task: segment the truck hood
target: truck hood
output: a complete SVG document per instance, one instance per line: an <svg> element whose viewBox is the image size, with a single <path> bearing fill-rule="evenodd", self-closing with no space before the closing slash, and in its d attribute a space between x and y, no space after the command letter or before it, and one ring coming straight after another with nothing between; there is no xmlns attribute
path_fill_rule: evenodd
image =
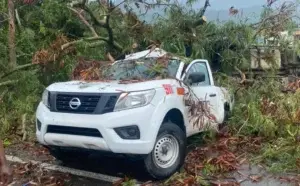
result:
<svg viewBox="0 0 300 186"><path fill-rule="evenodd" d="M164 79L162 80L155 80L147 81L132 83L124 84L126 83L119 83L119 81L99 82L95 82L75 81L61 82L52 84L46 88L48 89L46 90L57 92L76 92L97 93L101 92L105 93L109 93L122 92L138 91L156 88L163 88L162 85L165 84L169 84L173 85L177 84L177 81L172 79Z"/></svg>

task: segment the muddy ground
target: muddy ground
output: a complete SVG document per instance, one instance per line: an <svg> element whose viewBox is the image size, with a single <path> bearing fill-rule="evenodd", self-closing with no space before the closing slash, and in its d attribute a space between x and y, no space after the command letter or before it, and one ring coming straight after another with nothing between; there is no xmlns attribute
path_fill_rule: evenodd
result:
<svg viewBox="0 0 300 186"><path fill-rule="evenodd" d="M66 164L56 160L47 152L49 151L36 143L15 142L6 148L6 155L16 156L26 161L33 160L57 165L61 165L73 168L122 178L127 177L133 178L138 180L141 182L146 182L150 179L145 172L141 161L135 161L122 158L112 157L108 157L102 154L91 154L88 159L80 159L80 157L71 160ZM231 166L237 166L231 171L227 171L226 174L220 173L220 175L210 177L209 183L213 185L226 185L261 186L270 185L274 186L285 185L300 185L300 177L296 175L272 175L266 172L263 167L255 165L250 166L248 161L245 158L237 160L237 158L233 159L227 154L220 154L217 156L213 155L217 153L206 155L207 152L214 150L205 146L202 148L189 148L190 153L185 165L182 169L189 170L188 166L201 166L204 161L200 156L205 155L213 160L215 158L219 161L223 161ZM89 179L67 174L50 171L43 171L39 170L32 165L21 165L13 163L15 181L17 182L13 185L23 185L29 186L30 184L25 185L34 179L34 183L39 182L42 178L51 183L56 183L56 185L84 186L85 185L112 185L111 183L103 182L97 180ZM174 180L169 182L169 185L185 185L185 180L179 182ZM220 144L214 145L219 148L221 141ZM152 184L157 185L158 181ZM239 156L233 154L230 156ZM222 151L222 147L218 150ZM63 184L60 180L64 180Z"/></svg>
<svg viewBox="0 0 300 186"><path fill-rule="evenodd" d="M13 171L13 182L9 185L12 186L66 186L94 186L98 185L109 186L112 184L110 183L104 182L97 180L81 177L68 174L55 171L51 171L39 168L29 163L22 164L20 163L10 163L10 165Z"/></svg>
<svg viewBox="0 0 300 186"><path fill-rule="evenodd" d="M47 149L36 143L35 144L31 143L14 143L5 149L7 155L15 156L25 161L33 160L36 161L69 167L72 168L83 170L91 172L100 173L106 175L118 177L138 177L136 178L143 181L147 181L150 179L143 170L144 170L142 162L139 159L138 161L134 160L130 160L120 157L110 157L109 155L100 153L94 153L89 156L88 159L82 159L81 157L75 158L71 157L67 163L64 163L55 159L55 158L50 155Z"/></svg>

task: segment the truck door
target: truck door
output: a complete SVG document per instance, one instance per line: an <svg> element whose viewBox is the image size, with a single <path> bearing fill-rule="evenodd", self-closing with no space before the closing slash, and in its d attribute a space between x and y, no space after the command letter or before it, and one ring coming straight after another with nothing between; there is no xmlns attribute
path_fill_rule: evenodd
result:
<svg viewBox="0 0 300 186"><path fill-rule="evenodd" d="M196 122L198 123L195 127L194 124L196 123L195 120L196 119L200 117L197 115L190 115L188 112L189 106L186 106L186 112L189 116L189 127L187 127L187 132L191 134L191 135L196 133L206 128L204 128L207 124L211 124L210 120L215 117L217 120L218 103L217 94L218 94L214 86L214 82L213 81L211 71L208 62L205 60L195 60L188 66L183 77L183 81L185 81L190 73L196 72L200 72L204 74L205 76L205 81L202 82L197 84L190 85L191 93L194 99L202 101L206 107L205 110L207 110L210 115L211 119L205 117L203 117L204 121L203 122ZM189 91L188 88L187 91Z"/></svg>

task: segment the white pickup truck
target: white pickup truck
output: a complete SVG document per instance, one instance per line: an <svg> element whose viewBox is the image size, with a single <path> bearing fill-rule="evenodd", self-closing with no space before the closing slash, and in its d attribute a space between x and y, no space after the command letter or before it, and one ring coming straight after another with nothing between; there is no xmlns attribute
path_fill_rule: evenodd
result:
<svg viewBox="0 0 300 186"><path fill-rule="evenodd" d="M189 112L189 106L185 104L184 95L192 91L194 96L207 103L209 111L214 117L214 123L218 125L224 122L233 105L233 100L226 89L215 86L208 61L200 59L194 60L189 63L185 63L178 58L170 59L167 66L168 79L156 79L152 76L146 81L131 83L120 83L119 79L130 79L140 75L146 80L149 76L148 69L157 58L166 54L160 48L152 51L148 50L126 56L125 60L117 61L111 65L111 81L101 82L94 82L74 81L55 83L48 86L44 92L36 113L36 135L39 142L50 149L51 154L58 159L65 160L71 155L77 155L81 152L98 151L106 151L126 155L138 155L142 157L147 171L153 178L164 179L175 173L182 165L186 155L187 137L205 130L204 127L195 126L191 121L192 116ZM139 65L130 68L132 62ZM205 123L210 123L211 119L206 119ZM74 149L77 153L72 153Z"/></svg>

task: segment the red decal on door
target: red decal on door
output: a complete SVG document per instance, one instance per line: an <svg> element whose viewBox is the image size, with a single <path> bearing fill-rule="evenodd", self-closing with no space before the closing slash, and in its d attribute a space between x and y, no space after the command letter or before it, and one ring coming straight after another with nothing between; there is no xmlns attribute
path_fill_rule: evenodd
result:
<svg viewBox="0 0 300 186"><path fill-rule="evenodd" d="M173 90L171 85L169 84L163 84L163 86L167 95L172 94L173 94Z"/></svg>

